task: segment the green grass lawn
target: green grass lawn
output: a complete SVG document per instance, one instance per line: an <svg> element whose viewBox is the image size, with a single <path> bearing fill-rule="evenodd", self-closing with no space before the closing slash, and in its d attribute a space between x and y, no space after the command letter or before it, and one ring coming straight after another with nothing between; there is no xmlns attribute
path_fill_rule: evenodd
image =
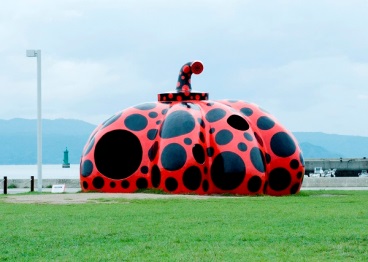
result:
<svg viewBox="0 0 368 262"><path fill-rule="evenodd" d="M2 202L8 196L0 195L0 261L368 261L368 191L304 191L298 195L283 197L233 197L202 199L166 199L144 200L108 199L98 203L63 205L39 204L11 204Z"/></svg>

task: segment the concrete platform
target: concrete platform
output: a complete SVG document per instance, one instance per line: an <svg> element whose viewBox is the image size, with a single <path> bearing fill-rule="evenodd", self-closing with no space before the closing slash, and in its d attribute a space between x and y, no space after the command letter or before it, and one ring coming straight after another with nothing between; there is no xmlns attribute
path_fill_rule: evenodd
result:
<svg viewBox="0 0 368 262"><path fill-rule="evenodd" d="M305 177L302 186L301 190L368 190L368 177ZM66 184L66 193L75 193L81 191L79 179L43 179L43 185L50 186L56 184ZM30 181L23 179L12 179L8 181L8 186L12 184L16 186L16 188L8 189L8 194L16 194L21 193L30 192ZM51 188L43 188L42 192L51 192ZM3 185L4 184L0 183L0 194L4 193L3 192ZM34 189L37 193L37 180L35 180L35 187Z"/></svg>
<svg viewBox="0 0 368 262"><path fill-rule="evenodd" d="M346 187L353 188L368 187L368 177L304 177L302 188L337 188Z"/></svg>

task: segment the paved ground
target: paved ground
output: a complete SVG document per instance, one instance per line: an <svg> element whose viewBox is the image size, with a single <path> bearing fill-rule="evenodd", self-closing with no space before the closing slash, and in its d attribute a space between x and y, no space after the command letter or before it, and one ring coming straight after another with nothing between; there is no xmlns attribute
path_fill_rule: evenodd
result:
<svg viewBox="0 0 368 262"><path fill-rule="evenodd" d="M301 189L302 191L305 190L368 190L368 187L302 187ZM29 188L17 188L13 189L8 189L7 192L9 194L15 194L26 193L30 191ZM81 192L81 189L79 188L66 188L66 193L77 193ZM51 192L51 188L44 188L43 187L42 192L46 192L50 193ZM0 189L0 194L4 193L3 192L3 189ZM35 188L35 192L37 192L37 188Z"/></svg>
<svg viewBox="0 0 368 262"><path fill-rule="evenodd" d="M216 196L184 195L156 194L134 193L76 193L80 192L80 188L67 188L66 193L62 193L25 195L20 193L29 192L29 189L8 189L8 193L7 197L3 199L5 202L12 203L33 203L44 204L48 203L53 204L70 204L93 203L115 203L114 199L126 199L127 201L130 199L155 199L178 198L203 199L214 198L221 198L225 196ZM368 190L368 187L342 187L334 188L302 188L302 192L304 190ZM43 192L51 192L51 189L43 189ZM105 200L109 198L109 202ZM229 195L224 197L229 198Z"/></svg>
<svg viewBox="0 0 368 262"><path fill-rule="evenodd" d="M115 199L124 199L128 200L133 199L156 199L179 198L199 199L218 198L222 198L225 196L214 196L186 195L181 195L159 194L135 193L72 193L37 194L32 195L14 194L9 194L5 199L4 197L4 202L11 203L26 203L49 204L70 204L93 203L116 203ZM110 201L106 201L107 198Z"/></svg>
<svg viewBox="0 0 368 262"><path fill-rule="evenodd" d="M368 187L302 187L301 189L302 191L305 190L368 190Z"/></svg>

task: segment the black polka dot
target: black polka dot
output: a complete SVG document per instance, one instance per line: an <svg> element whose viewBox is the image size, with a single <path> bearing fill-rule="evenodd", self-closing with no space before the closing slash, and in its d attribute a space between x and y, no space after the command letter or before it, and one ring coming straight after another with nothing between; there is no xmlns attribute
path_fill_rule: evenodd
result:
<svg viewBox="0 0 368 262"><path fill-rule="evenodd" d="M148 152L148 156L151 162L152 161L155 159L155 158L157 154L158 148L158 143L156 140L155 142L149 150Z"/></svg>
<svg viewBox="0 0 368 262"><path fill-rule="evenodd" d="M261 129L262 130L268 130L272 128L273 126L274 128L275 122L273 120L266 116L260 116L262 117L258 118L257 123L257 127Z"/></svg>
<svg viewBox="0 0 368 262"><path fill-rule="evenodd" d="M154 165L152 168L151 174L151 178L152 186L156 188L160 185L161 179L161 174L160 170L157 165Z"/></svg>
<svg viewBox="0 0 368 262"><path fill-rule="evenodd" d="M88 183L86 181L83 181L82 185L83 183L83 188L86 189L88 189Z"/></svg>
<svg viewBox="0 0 368 262"><path fill-rule="evenodd" d="M190 105L188 103L184 102L182 102L181 105L187 108L190 108Z"/></svg>
<svg viewBox="0 0 368 262"><path fill-rule="evenodd" d="M205 138L203 133L201 132L199 132L199 136L200 142L201 140L204 144L205 142Z"/></svg>
<svg viewBox="0 0 368 262"><path fill-rule="evenodd" d="M244 131L249 129L249 125L247 121L242 117L238 115L232 115L227 119L227 123L232 127L235 129Z"/></svg>
<svg viewBox="0 0 368 262"><path fill-rule="evenodd" d="M92 173L93 169L93 163L89 160L85 160L82 165L81 171L81 175L84 177L88 177Z"/></svg>
<svg viewBox="0 0 368 262"><path fill-rule="evenodd" d="M110 186L111 188L115 188L116 187L116 183L112 181L111 183L110 181Z"/></svg>
<svg viewBox="0 0 368 262"><path fill-rule="evenodd" d="M123 179L133 174L140 166L142 159L142 147L138 138L132 133L126 130L116 130L109 132L102 136L96 145L94 155L96 167L104 176L114 179Z"/></svg>
<svg viewBox="0 0 368 262"><path fill-rule="evenodd" d="M157 120L159 121L156 121L156 123L158 126L161 122L161 120Z"/></svg>
<svg viewBox="0 0 368 262"><path fill-rule="evenodd" d="M142 166L141 169L141 173L146 174L147 174L149 170L147 166Z"/></svg>
<svg viewBox="0 0 368 262"><path fill-rule="evenodd" d="M257 192L258 191L259 191L262 185L262 179L258 176L254 176L250 178L248 182L248 190L253 193Z"/></svg>
<svg viewBox="0 0 368 262"><path fill-rule="evenodd" d="M150 118L156 118L158 115L159 114L155 112L151 112L148 114Z"/></svg>
<svg viewBox="0 0 368 262"><path fill-rule="evenodd" d="M212 134L215 132L215 128L210 128L209 133Z"/></svg>
<svg viewBox="0 0 368 262"><path fill-rule="evenodd" d="M249 141L253 141L253 136L248 133L244 133L244 138Z"/></svg>
<svg viewBox="0 0 368 262"><path fill-rule="evenodd" d="M92 182L93 186L97 189L101 189L104 185L104 181L102 177L95 177Z"/></svg>
<svg viewBox="0 0 368 262"><path fill-rule="evenodd" d="M262 152L259 148L255 147L251 149L250 156L251 161L254 167L260 172L265 172L265 165L264 160L262 156Z"/></svg>
<svg viewBox="0 0 368 262"><path fill-rule="evenodd" d="M134 106L134 108L141 110L150 110L156 107L156 103L145 103L141 104Z"/></svg>
<svg viewBox="0 0 368 262"><path fill-rule="evenodd" d="M183 177L183 182L184 186L190 190L196 190L200 187L202 178L201 172L199 168L195 166L191 166L184 172Z"/></svg>
<svg viewBox="0 0 368 262"><path fill-rule="evenodd" d="M148 187L148 182L146 178L138 178L136 182L136 185L138 189L144 189Z"/></svg>
<svg viewBox="0 0 368 262"><path fill-rule="evenodd" d="M125 180L124 179L121 183L121 187L125 189L129 188L130 184L129 181Z"/></svg>
<svg viewBox="0 0 368 262"><path fill-rule="evenodd" d="M110 125L116 121L118 119L119 119L122 113L118 113L120 114L117 114L111 117L102 123L103 127L106 127Z"/></svg>
<svg viewBox="0 0 368 262"><path fill-rule="evenodd" d="M251 116L253 114L253 110L251 108L245 107L240 109L241 113L242 113L246 116Z"/></svg>
<svg viewBox="0 0 368 262"><path fill-rule="evenodd" d="M209 188L209 184L207 180L204 180L202 184L202 188L204 192L207 192Z"/></svg>
<svg viewBox="0 0 368 262"><path fill-rule="evenodd" d="M303 172L298 172L297 174L297 178L300 179L301 179L303 174L301 173Z"/></svg>
<svg viewBox="0 0 368 262"><path fill-rule="evenodd" d="M163 150L161 156L161 162L164 168L170 171L173 171L178 170L183 167L187 159L186 151L185 150L181 145L176 143L174 143L167 145Z"/></svg>
<svg viewBox="0 0 368 262"><path fill-rule="evenodd" d="M209 106L213 106L215 104L211 102L210 102L205 105Z"/></svg>
<svg viewBox="0 0 368 262"><path fill-rule="evenodd" d="M236 154L232 152L225 151L216 156L211 167L211 177L214 184L219 188L223 190L231 190L237 188L243 181L245 176L246 168L244 163L241 157Z"/></svg>
<svg viewBox="0 0 368 262"><path fill-rule="evenodd" d="M186 138L185 137L184 142L186 145L191 145L192 144L192 140L190 138Z"/></svg>
<svg viewBox="0 0 368 262"><path fill-rule="evenodd" d="M297 169L299 166L299 161L295 159L294 159L290 161L290 167L293 169Z"/></svg>
<svg viewBox="0 0 368 262"><path fill-rule="evenodd" d="M205 162L205 153L203 147L199 144L195 144L195 145L192 149L192 151L194 158L197 162L197 163L202 164Z"/></svg>
<svg viewBox="0 0 368 262"><path fill-rule="evenodd" d="M101 130L101 129L97 127L98 128L95 128L93 132L90 136L89 141L90 141L95 138L96 133Z"/></svg>
<svg viewBox="0 0 368 262"><path fill-rule="evenodd" d="M205 117L208 122L215 122L221 119L226 115L226 111L222 109L218 108L216 108L207 112L207 113Z"/></svg>
<svg viewBox="0 0 368 262"><path fill-rule="evenodd" d="M205 122L200 118L196 119L198 120L198 122L202 128L205 128Z"/></svg>
<svg viewBox="0 0 368 262"><path fill-rule="evenodd" d="M209 147L208 149L207 147L207 155L210 157L212 157L214 153L214 148L213 147Z"/></svg>
<svg viewBox="0 0 368 262"><path fill-rule="evenodd" d="M245 143L241 142L238 144L238 149L243 152L245 152L247 149L247 145Z"/></svg>
<svg viewBox="0 0 368 262"><path fill-rule="evenodd" d="M233 139L233 135L229 130L223 129L225 130L221 130L216 134L215 139L216 143L219 145L225 145L229 143Z"/></svg>
<svg viewBox="0 0 368 262"><path fill-rule="evenodd" d="M147 138L150 140L154 140L156 138L158 131L157 129L150 129L147 133Z"/></svg>
<svg viewBox="0 0 368 262"><path fill-rule="evenodd" d="M290 194L296 194L298 192L300 185L301 184L297 183L293 185L290 190Z"/></svg>
<svg viewBox="0 0 368 262"><path fill-rule="evenodd" d="M98 125L94 130L91 136L90 137L91 140L93 136L94 137L98 131L102 130L101 129ZM119 113L122 114L122 113L123 112Z"/></svg>
<svg viewBox="0 0 368 262"><path fill-rule="evenodd" d="M283 132L278 132L272 136L270 146L271 144L271 149L274 153L275 154L280 157L288 157L295 153L296 147L296 146L293 140L287 133Z"/></svg>
<svg viewBox="0 0 368 262"><path fill-rule="evenodd" d="M129 115L125 120L124 123L127 128L133 131L140 131L144 129L147 126L148 122L148 121L145 116L144 116L140 114L131 114L133 115Z"/></svg>
<svg viewBox="0 0 368 262"><path fill-rule="evenodd" d="M266 162L268 165L271 161L271 156L267 153L266 152L265 157Z"/></svg>
<svg viewBox="0 0 368 262"><path fill-rule="evenodd" d="M174 178L170 177L166 179L165 182L165 187L166 187L168 191L175 191L177 189L178 185L178 183L176 179Z"/></svg>
<svg viewBox="0 0 368 262"><path fill-rule="evenodd" d="M165 115L168 111L168 109L163 109L161 113L163 114L161 115Z"/></svg>
<svg viewBox="0 0 368 262"><path fill-rule="evenodd" d="M188 102L187 105L188 103L188 108L190 108L194 110L200 110L200 108L197 104L191 103Z"/></svg>
<svg viewBox="0 0 368 262"><path fill-rule="evenodd" d="M300 160L300 161L303 167L305 165L304 160L302 153L301 152L299 156Z"/></svg>
<svg viewBox="0 0 368 262"><path fill-rule="evenodd" d="M256 133L254 133L256 139L259 145L263 146L263 144L264 146L263 141L260 136Z"/></svg>
<svg viewBox="0 0 368 262"><path fill-rule="evenodd" d="M290 185L291 181L291 176L289 172L284 168L275 168L270 172L268 181L269 183L269 187L274 190L277 191L281 191L285 189Z"/></svg>
<svg viewBox="0 0 368 262"><path fill-rule="evenodd" d="M194 128L195 126L195 121L192 115L187 112L187 111L180 110L172 113L167 116L164 122L160 131L160 136L163 138L171 138L190 133Z"/></svg>
<svg viewBox="0 0 368 262"><path fill-rule="evenodd" d="M85 157L89 152L90 152L93 147L95 142L95 138L93 137L90 141L88 146L84 154Z"/></svg>

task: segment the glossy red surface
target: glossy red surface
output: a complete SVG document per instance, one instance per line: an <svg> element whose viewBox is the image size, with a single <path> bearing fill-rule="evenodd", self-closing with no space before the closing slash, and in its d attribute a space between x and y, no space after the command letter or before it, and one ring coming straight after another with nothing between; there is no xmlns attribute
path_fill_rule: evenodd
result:
<svg viewBox="0 0 368 262"><path fill-rule="evenodd" d="M278 196L299 193L304 175L304 163L301 151L295 138L271 115L254 104L241 101L228 100L210 101L207 93L192 93L190 82L191 74L203 72L202 62L196 61L184 65L180 71L176 92L159 94L157 103L143 103L119 112L98 126L91 135L83 151L81 162L81 186L84 191L119 192L133 192L143 188L156 188L173 193L218 194L227 193L245 195L265 194Z"/></svg>

